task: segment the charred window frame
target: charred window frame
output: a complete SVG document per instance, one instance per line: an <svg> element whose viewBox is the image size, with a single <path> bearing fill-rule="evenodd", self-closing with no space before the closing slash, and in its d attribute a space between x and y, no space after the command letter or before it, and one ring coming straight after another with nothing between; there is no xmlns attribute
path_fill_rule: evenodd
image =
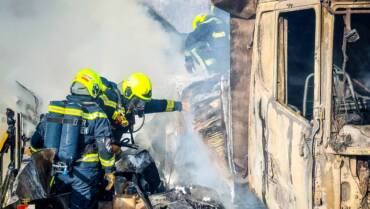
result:
<svg viewBox="0 0 370 209"><path fill-rule="evenodd" d="M332 109L335 121L335 127L338 131L344 124L352 124L359 125L370 124L370 37L370 29L369 25L370 17L370 12L369 8L342 8L335 11L334 24L333 50L332 87Z"/></svg>
<svg viewBox="0 0 370 209"><path fill-rule="evenodd" d="M278 41L277 58L278 62L277 67L276 83L277 89L276 97L277 101L285 106L290 110L298 114L308 120L311 120L313 116L314 98L314 81L315 59L316 14L314 9L307 9L303 10L280 13L278 19Z"/></svg>

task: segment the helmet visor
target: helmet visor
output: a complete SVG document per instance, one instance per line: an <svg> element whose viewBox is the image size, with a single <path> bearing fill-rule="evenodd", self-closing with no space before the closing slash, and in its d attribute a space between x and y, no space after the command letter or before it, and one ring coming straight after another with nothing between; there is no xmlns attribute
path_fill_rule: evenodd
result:
<svg viewBox="0 0 370 209"><path fill-rule="evenodd" d="M144 110L146 101L143 100L135 96L130 100L128 107L128 111L129 110L136 112L142 111Z"/></svg>

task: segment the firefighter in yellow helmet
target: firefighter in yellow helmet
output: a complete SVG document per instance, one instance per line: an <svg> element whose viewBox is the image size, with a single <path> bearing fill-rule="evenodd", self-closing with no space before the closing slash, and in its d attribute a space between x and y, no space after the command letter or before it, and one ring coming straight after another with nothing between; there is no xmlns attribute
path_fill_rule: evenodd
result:
<svg viewBox="0 0 370 209"><path fill-rule="evenodd" d="M192 29L195 30L197 30L195 29L199 26L198 25L205 22L207 15L208 14L203 13L205 14L200 14L196 15L194 19L193 20L192 25Z"/></svg>
<svg viewBox="0 0 370 209"><path fill-rule="evenodd" d="M133 132L139 130L134 130L135 116L145 117L145 114L154 113L180 111L182 110L182 103L178 101L163 99L152 99L152 84L148 76L139 72L130 74L128 78L117 84L106 79L107 78L102 78L102 80L105 90L104 94L99 97L101 106L104 110L111 122L114 141L112 147L113 152L117 153L121 151L120 146L122 146L121 138L124 133L130 133L131 143L125 144L131 146L134 144ZM151 193L162 191L159 173L153 171L151 180L148 186L147 191Z"/></svg>
<svg viewBox="0 0 370 209"><path fill-rule="evenodd" d="M127 109L130 111L135 111L137 112L141 110L144 110L145 106L145 103L151 101L152 97L152 85L150 80L145 74L141 73L132 73L128 78L128 79L120 83L120 91L123 96L123 100L127 105Z"/></svg>
<svg viewBox="0 0 370 209"><path fill-rule="evenodd" d="M99 75L90 69L88 68L84 68L79 71L75 77L72 83L71 88L71 93L74 95L91 96L89 97L95 98L101 93L102 89L102 82Z"/></svg>
<svg viewBox="0 0 370 209"><path fill-rule="evenodd" d="M38 129L31 139L31 145L33 149L42 148L54 148L58 150L53 166L54 172L55 185L52 187L57 194L64 193L71 190L70 203L69 208L77 209L82 209L95 208L97 196L99 190L100 172L102 166L105 171L105 177L109 182L110 188L115 181L114 170L115 157L112 151L111 143L112 141L112 132L109 120L107 116L97 102L97 98L102 94L103 86L100 76L90 69L85 68L79 71L72 82L70 89L71 94L66 97L66 100L58 101L51 101L48 107L48 112L42 121L43 125L38 126Z"/></svg>
<svg viewBox="0 0 370 209"><path fill-rule="evenodd" d="M105 86L106 91L99 97L101 106L104 110L110 120L113 127L113 131L114 139L118 140L121 139L122 134L130 132L135 122L135 114L142 118L145 114L154 113L180 111L182 110L182 103L179 101L164 99L152 99L152 84L148 76L139 72L131 74L129 77L118 84L107 80L106 78L102 78L103 85Z"/></svg>
<svg viewBox="0 0 370 209"><path fill-rule="evenodd" d="M209 14L203 13L205 14L200 14L195 17L192 23L193 32L189 33L185 41L185 65L188 71L189 72L193 72L199 69L214 73L226 72L230 67L229 60L230 46L229 48L230 43L229 26L225 18L217 13Z"/></svg>

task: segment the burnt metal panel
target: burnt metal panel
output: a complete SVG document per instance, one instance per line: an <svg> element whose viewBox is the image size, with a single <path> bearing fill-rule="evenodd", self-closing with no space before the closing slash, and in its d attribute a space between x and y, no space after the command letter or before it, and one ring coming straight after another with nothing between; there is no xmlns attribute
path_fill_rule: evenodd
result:
<svg viewBox="0 0 370 209"><path fill-rule="evenodd" d="M231 115L232 121L232 126L231 128L233 140L234 154L234 161L236 165L236 172L244 176L247 174L247 154L248 145L247 141L248 131L248 126L249 104L250 75L252 56L252 44L255 20L254 19L248 20L237 18L231 18L231 73L230 78L231 100L231 107L232 111Z"/></svg>
<svg viewBox="0 0 370 209"><path fill-rule="evenodd" d="M224 10L230 13L231 15L244 18L250 18L254 16L256 12L257 0L212 0L213 4L219 8Z"/></svg>

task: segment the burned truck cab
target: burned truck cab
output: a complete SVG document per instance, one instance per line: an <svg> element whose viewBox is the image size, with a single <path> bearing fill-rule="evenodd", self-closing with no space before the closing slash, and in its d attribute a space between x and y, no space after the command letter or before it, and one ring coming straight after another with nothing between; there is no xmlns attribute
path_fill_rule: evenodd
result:
<svg viewBox="0 0 370 209"><path fill-rule="evenodd" d="M333 190L332 201L332 208L369 208L370 203L369 186L370 169L369 165L370 161L370 45L370 29L369 25L370 21L370 1L345 2L339 1L326 6L323 14L330 26L324 29L324 33L328 34L328 46L321 52L326 55L325 60L328 60L324 77L327 84L326 95L327 97L326 108L329 113L325 127L325 154L330 157L325 161L325 168L321 178L331 179L331 181L323 181L324 188Z"/></svg>
<svg viewBox="0 0 370 209"><path fill-rule="evenodd" d="M262 0L257 3L250 80L248 135L248 178L251 189L261 198L268 208L275 209L297 208L302 209L320 208L335 209L369 208L370 151L370 19L370 1L348 1L292 0L282 1Z"/></svg>

